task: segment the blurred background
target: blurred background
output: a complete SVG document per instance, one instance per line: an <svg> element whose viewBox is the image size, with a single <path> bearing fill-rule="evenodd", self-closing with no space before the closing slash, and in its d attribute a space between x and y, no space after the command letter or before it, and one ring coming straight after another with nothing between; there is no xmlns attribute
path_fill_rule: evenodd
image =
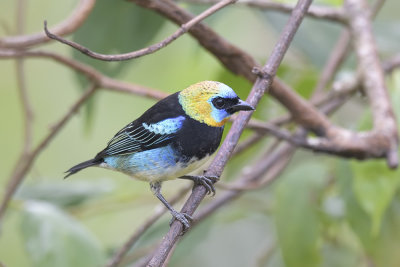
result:
<svg viewBox="0 0 400 267"><path fill-rule="evenodd" d="M388 170L385 162L376 160L361 162L299 150L288 167L276 181L267 187L247 193L220 209L183 237L170 261L170 266L240 266L309 267L316 266L337 267L369 266L390 267L400 266L400 172ZM61 266L103 266L112 255L145 220L161 207L159 202L152 194L147 183L132 180L124 175L97 168L90 168L63 181L64 172L75 164L93 157L117 131L140 115L153 104L154 100L133 95L100 90L66 125L39 156L11 203L1 226L0 241L0 262L6 266ZM113 78L173 93L201 80L216 80L229 84L244 100L252 86L249 82L230 73L188 34L156 53L126 62L101 62L90 59L62 44L53 42L42 47L89 64ZM117 53L133 51L161 40L176 30L176 26L157 15L126 1L98 0L94 9L84 24L70 38L100 53ZM47 59L25 59L26 85L34 113L33 145L37 145L88 86L86 80L71 69ZM307 99L343 26L333 22L305 18L277 75ZM280 13L240 5L227 7L204 21L216 32L255 57L260 64L264 64L288 16ZM0 60L0 120L1 124L0 197L4 194L6 184L22 149L24 132L23 115L17 89L15 60ZM373 25L381 58L386 60L399 52L400 28L400 1L387 0ZM41 31L44 19L52 26L67 17L79 1L25 0L25 34ZM371 122L367 98L356 96L333 116L333 122L350 129L369 129ZM149 252L168 229L171 214L166 214L141 237L121 266L129 266ZM234 180L244 167L255 161L271 142L268 137L259 145L233 159L225 170L222 181ZM2 0L0 11L0 36L14 35L16 31L16 0ZM254 116L265 121L286 113L274 100L264 98ZM397 116L400 119L400 71L396 70L386 79ZM190 182L172 181L164 184L163 191L168 200ZM355 58L352 53L337 75L338 79L354 74ZM183 2L179 5L197 14L208 6ZM340 6L341 0L318 0L313 4ZM208 196L203 204L214 200ZM179 210L182 203L173 205ZM224 190L218 189L217 196Z"/></svg>

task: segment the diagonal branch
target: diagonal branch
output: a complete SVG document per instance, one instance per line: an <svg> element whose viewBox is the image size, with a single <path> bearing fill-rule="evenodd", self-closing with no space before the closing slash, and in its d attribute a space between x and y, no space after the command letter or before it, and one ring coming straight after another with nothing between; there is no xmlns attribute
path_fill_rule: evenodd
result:
<svg viewBox="0 0 400 267"><path fill-rule="evenodd" d="M145 48L137 50L132 52L121 54L111 55L107 55L94 52L83 46L75 42L67 40L52 33L47 29L47 21L44 22L44 29L46 34L49 38L53 39L70 46L76 49L82 53L90 57L101 60L108 61L122 61L136 58L153 53L165 47L184 34L192 27L204 19L221 9L228 5L235 3L238 0L224 0L217 3L189 21L181 26L177 31L162 41Z"/></svg>
<svg viewBox="0 0 400 267"><path fill-rule="evenodd" d="M167 96L167 93L146 87L132 84L114 79L103 74L98 71L92 67L88 65L70 58L51 52L47 51L36 50L32 51L26 51L12 50L6 49L4 50L0 49L0 58L48 58L73 69L74 70L82 74L91 81L99 87L114 91L128 93L150 98L161 99Z"/></svg>
<svg viewBox="0 0 400 267"><path fill-rule="evenodd" d="M2 219L10 201L13 195L23 180L37 158L37 156L48 144L56 135L63 127L66 123L72 116L87 100L90 97L97 91L98 87L92 83L85 92L72 106L68 111L52 128L48 134L30 153L26 155L23 162L22 162L16 166L7 184L5 194L1 202L0 207L0 223Z"/></svg>
<svg viewBox="0 0 400 267"><path fill-rule="evenodd" d="M251 105L256 106L264 94L270 88L274 76L279 65L291 42L293 37L299 26L312 0L299 0L284 30L267 63L262 70L269 75L265 78L258 78L251 91L247 100ZM240 114L234 122L225 140L207 171L205 175L216 176L220 176L238 141L239 137L251 115L251 112ZM147 266L162 266L170 251L177 241L180 234L182 233L183 227L181 223L174 221L169 231L163 239L161 244ZM202 186L196 186L182 209L182 212L192 215L206 194L206 189Z"/></svg>
<svg viewBox="0 0 400 267"><path fill-rule="evenodd" d="M58 35L67 35L74 32L78 28L80 27L89 15L93 8L95 4L96 0L80 0L78 5L68 18L62 22L55 26L51 28L51 31ZM44 43L51 40L42 32L28 35L23 35L4 37L0 39L0 47L5 48L25 48L36 45Z"/></svg>

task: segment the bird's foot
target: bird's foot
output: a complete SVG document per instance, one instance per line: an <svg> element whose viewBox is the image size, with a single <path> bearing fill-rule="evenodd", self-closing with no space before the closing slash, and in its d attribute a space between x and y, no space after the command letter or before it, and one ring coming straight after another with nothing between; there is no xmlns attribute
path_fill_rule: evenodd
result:
<svg viewBox="0 0 400 267"><path fill-rule="evenodd" d="M203 176L205 175L196 176L187 175L185 176L179 177L183 179L188 179L193 181L196 185L202 185L206 188L207 192L207 194L211 194L214 196L216 191L215 190L214 183L218 181L219 179L219 177L215 176Z"/></svg>
<svg viewBox="0 0 400 267"><path fill-rule="evenodd" d="M170 227L175 219L182 223L183 227L182 235L185 234L190 227L190 223L193 221L193 217L186 213L181 213L174 210L172 210L171 213L173 217L170 222Z"/></svg>

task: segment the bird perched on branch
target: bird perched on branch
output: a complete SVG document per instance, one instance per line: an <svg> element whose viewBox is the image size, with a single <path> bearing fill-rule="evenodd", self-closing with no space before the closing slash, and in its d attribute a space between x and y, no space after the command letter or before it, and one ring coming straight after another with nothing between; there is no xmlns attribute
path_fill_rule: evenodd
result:
<svg viewBox="0 0 400 267"><path fill-rule="evenodd" d="M98 153L94 158L79 164L69 169L65 178L87 167L96 166L118 171L137 179L149 182L151 189L155 195L170 211L173 217L181 222L186 230L189 226L189 221L193 219L187 214L174 210L161 194L161 182L177 178L193 180L195 184L201 184L205 186L208 193L215 192L213 184L219 177L195 176L186 175L199 167L217 150L220 143L225 123L232 114L241 110L247 111L255 109L250 105L241 100L231 88L223 83L212 81L204 81L193 85L179 92L173 94L159 101L138 118L119 131L108 143L106 148Z"/></svg>

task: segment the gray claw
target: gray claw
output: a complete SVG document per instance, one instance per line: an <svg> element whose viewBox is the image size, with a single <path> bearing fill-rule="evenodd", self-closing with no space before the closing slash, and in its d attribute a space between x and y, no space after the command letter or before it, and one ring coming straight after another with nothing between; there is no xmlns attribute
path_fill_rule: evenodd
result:
<svg viewBox="0 0 400 267"><path fill-rule="evenodd" d="M215 176L208 176L202 175L198 176L186 175L178 178L192 180L195 184L196 185L201 185L205 187L207 192L207 194L213 193L213 197L215 194L215 190L214 183L219 180L219 177Z"/></svg>
<svg viewBox="0 0 400 267"><path fill-rule="evenodd" d="M175 219L182 223L183 227L184 227L182 235L183 234L190 228L190 221L191 223L193 221L193 217L188 214L185 213L181 213L176 211L175 212L171 212L173 217L171 221L170 220L170 225L172 224Z"/></svg>
<svg viewBox="0 0 400 267"><path fill-rule="evenodd" d="M196 176L197 178L195 181L195 183L202 185L206 188L207 192L207 194L211 194L212 192L212 196L214 196L216 191L215 190L214 183L220 178L213 176Z"/></svg>

